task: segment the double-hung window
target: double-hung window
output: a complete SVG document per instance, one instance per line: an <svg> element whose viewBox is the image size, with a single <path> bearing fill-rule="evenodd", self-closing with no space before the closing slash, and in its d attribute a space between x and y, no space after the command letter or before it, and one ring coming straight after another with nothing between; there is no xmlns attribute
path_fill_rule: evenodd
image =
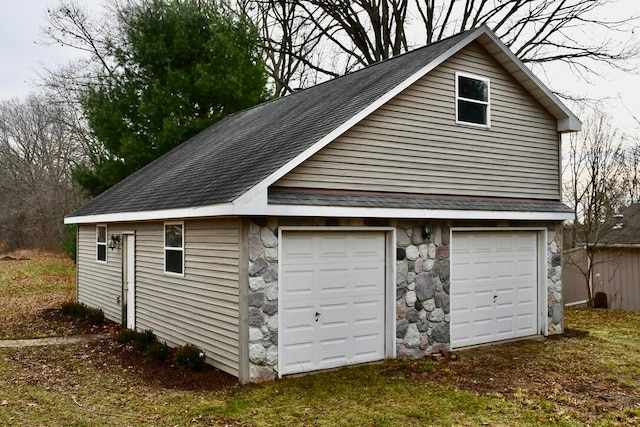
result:
<svg viewBox="0 0 640 427"><path fill-rule="evenodd" d="M96 260L100 262L107 262L107 225L96 225Z"/></svg>
<svg viewBox="0 0 640 427"><path fill-rule="evenodd" d="M165 223L164 228L164 241L165 263L165 273L184 275L184 224L180 222L178 223Z"/></svg>
<svg viewBox="0 0 640 427"><path fill-rule="evenodd" d="M485 127L490 127L490 83L489 79L472 75L460 73L456 73L456 122L459 123Z"/></svg>

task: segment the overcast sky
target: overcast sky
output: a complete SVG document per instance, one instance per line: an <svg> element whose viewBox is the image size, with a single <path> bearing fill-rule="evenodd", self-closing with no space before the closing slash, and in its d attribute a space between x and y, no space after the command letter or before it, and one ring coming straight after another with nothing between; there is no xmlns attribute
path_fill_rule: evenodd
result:
<svg viewBox="0 0 640 427"><path fill-rule="evenodd" d="M78 56L78 51L54 45L47 45L37 42L43 40L42 29L47 23L46 8L58 4L58 0L0 0L0 101L15 97L22 97L37 89L34 85L38 71L45 67L53 68L66 63ZM566 73L555 73L552 72L539 76L542 81L548 83L553 89L563 91L569 88L575 95L585 95L595 98L609 97L614 98L608 105L620 125L624 126L627 131L635 131L640 137L640 126L632 125L632 121L623 104L640 116L640 69L639 74L608 72L605 77L590 84ZM640 0L619 0L607 10L602 11L605 18L627 17L631 15L640 15ZM91 11L98 14L102 0L75 0L81 4L89 6ZM634 36L640 38L640 28Z"/></svg>

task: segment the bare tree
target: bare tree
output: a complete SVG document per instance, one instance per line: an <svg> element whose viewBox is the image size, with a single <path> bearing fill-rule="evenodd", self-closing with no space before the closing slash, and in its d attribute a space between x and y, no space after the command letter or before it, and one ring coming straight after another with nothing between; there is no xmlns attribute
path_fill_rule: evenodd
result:
<svg viewBox="0 0 640 427"><path fill-rule="evenodd" d="M640 145L637 140L635 144L625 147L620 160L622 168L621 175L621 180L622 186L625 191L625 195L624 200L626 204L640 203Z"/></svg>
<svg viewBox="0 0 640 427"><path fill-rule="evenodd" d="M256 23L264 29L278 27L280 31L267 30L264 35L266 49L277 57L276 63L297 64L288 75L279 73L283 68L272 66L273 78L289 89L295 86L292 82L305 83L299 76L311 69L325 78L380 61L407 51L413 47L435 42L452 35L485 24L525 63L538 64L561 62L585 78L591 75L594 63L603 63L613 67L626 68L629 60L638 56L638 44L632 41L631 31L638 22L638 17L633 16L622 20L606 20L601 13L606 6L616 2L611 0L359 0L352 1L342 0L325 1L317 0L243 0L241 9L259 11L252 15ZM326 52L315 57L307 56L312 50ZM602 38L591 37L596 34L603 34ZM629 40L614 41L625 37ZM305 44L313 48L306 49Z"/></svg>
<svg viewBox="0 0 640 427"><path fill-rule="evenodd" d="M325 59L319 57L318 53L323 50L318 47L323 40L322 33L317 30L316 23L300 10L302 6L299 2L272 0L242 0L237 3L238 12L256 24L259 29L267 66L272 80L274 96L279 97L294 91L300 86L309 86L318 82L318 72L325 69L315 65L325 63ZM338 76L336 72L329 72L329 76ZM311 10L312 15L317 14Z"/></svg>
<svg viewBox="0 0 640 427"><path fill-rule="evenodd" d="M622 161L624 150L624 143L617 128L613 126L609 117L595 110L591 113L585 115L583 129L581 133L571 135L568 140L568 157L566 161L564 173L564 196L566 201L575 212L574 219L567 229L571 247L580 246L584 248L587 260L586 264L574 264L584 279L587 292L588 306L592 306L593 297L590 282L594 266L598 263L613 261L608 259L595 259L596 248L613 228L616 214L624 204L626 193L622 177L625 165ZM566 261L571 264L571 258L567 257Z"/></svg>
<svg viewBox="0 0 640 427"><path fill-rule="evenodd" d="M80 202L80 194L71 177L71 169L85 159L83 146L64 120L73 114L58 104L51 104L45 96L30 96L25 101L15 100L0 102L0 191L5 205L0 214L0 240L6 249L25 248L59 249L63 231L61 218Z"/></svg>

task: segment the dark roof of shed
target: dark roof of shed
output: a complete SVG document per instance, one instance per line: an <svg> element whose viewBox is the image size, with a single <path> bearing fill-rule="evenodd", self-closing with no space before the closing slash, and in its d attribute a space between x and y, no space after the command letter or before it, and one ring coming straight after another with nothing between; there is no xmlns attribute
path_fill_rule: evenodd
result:
<svg viewBox="0 0 640 427"><path fill-rule="evenodd" d="M596 245L640 245L640 203L635 203L620 212L622 216L613 220L605 223L599 232L600 236L597 240Z"/></svg>
<svg viewBox="0 0 640 427"><path fill-rule="evenodd" d="M112 213L135 212L204 206L231 202L394 88L464 39L471 30L321 84L231 115L216 123L83 205L67 216L72 217Z"/></svg>

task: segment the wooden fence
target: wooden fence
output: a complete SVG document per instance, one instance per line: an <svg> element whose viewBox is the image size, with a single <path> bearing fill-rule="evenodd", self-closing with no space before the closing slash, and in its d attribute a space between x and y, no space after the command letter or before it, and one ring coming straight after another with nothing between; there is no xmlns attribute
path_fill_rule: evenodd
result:
<svg viewBox="0 0 640 427"><path fill-rule="evenodd" d="M607 296L609 307L640 312L640 248L632 247L622 248L598 248L594 256L593 269L590 281L593 296L598 291L606 292ZM583 273L588 265L588 260L585 249L575 249L564 252L563 290L564 305L585 304L587 297L585 278Z"/></svg>

